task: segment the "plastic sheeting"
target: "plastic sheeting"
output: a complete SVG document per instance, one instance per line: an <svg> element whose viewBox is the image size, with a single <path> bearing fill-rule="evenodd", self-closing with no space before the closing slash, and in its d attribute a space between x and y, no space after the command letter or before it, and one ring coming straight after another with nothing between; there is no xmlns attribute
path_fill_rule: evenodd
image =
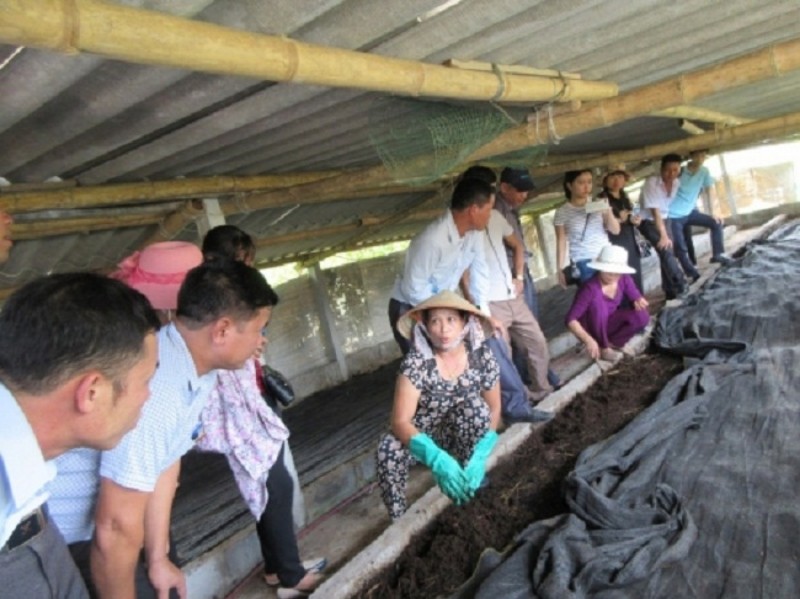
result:
<svg viewBox="0 0 800 599"><path fill-rule="evenodd" d="M474 576L456 597L503 598L696 598L723 597L736 599L800 597L797 541L800 536L800 393L798 296L800 291L800 223L790 223L765 241L752 244L740 261L718 272L701 294L661 314L655 340L663 349L692 357L691 365L664 388L655 403L618 434L585 450L564 486L570 513L529 526L504 555L487 552Z"/></svg>

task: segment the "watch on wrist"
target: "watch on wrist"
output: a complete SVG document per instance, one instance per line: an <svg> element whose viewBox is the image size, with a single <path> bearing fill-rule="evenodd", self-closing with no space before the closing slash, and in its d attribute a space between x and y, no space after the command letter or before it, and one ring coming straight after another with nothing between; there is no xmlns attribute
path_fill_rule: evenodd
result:
<svg viewBox="0 0 800 599"><path fill-rule="evenodd" d="M523 281L524 280L524 276L521 274L517 274L516 276L515 274L515 279L519 281Z"/></svg>

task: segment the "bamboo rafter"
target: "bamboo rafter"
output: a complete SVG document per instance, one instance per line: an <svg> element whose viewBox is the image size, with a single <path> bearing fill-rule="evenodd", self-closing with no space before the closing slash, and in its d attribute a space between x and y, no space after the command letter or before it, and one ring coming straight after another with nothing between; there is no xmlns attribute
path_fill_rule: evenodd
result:
<svg viewBox="0 0 800 599"><path fill-rule="evenodd" d="M99 0L18 0L0 5L0 41L16 45L36 47L70 53L85 52L136 63L155 64L212 73L250 77L272 81L297 82L327 86L360 89L410 96L512 102L591 100L616 96L619 87L613 83L524 75L472 71L343 49L304 43L292 39L244 31L148 10L117 5Z"/></svg>

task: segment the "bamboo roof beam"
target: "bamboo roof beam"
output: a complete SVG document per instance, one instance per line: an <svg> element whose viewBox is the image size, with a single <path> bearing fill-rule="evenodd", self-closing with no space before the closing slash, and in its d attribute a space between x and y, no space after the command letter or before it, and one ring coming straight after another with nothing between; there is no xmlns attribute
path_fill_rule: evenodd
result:
<svg viewBox="0 0 800 599"><path fill-rule="evenodd" d="M11 227L11 235L14 240L36 239L55 236L82 233L86 234L103 230L146 226L158 224L164 216L157 214L135 214L104 217L97 217L51 220L47 220L32 222L14 222Z"/></svg>
<svg viewBox="0 0 800 599"><path fill-rule="evenodd" d="M57 209L74 209L132 204L155 203L180 199L210 197L292 187L344 174L340 171L320 171L304 173L293 173L244 177L230 176L178 179L167 181L113 184L87 187L64 186L51 190L40 185L37 190L19 189L30 185L0 187L0 210L15 214Z"/></svg>
<svg viewBox="0 0 800 599"><path fill-rule="evenodd" d="M472 71L355 51L309 44L286 38L233 29L214 24L147 10L117 5L99 0L18 0L0 4L0 41L10 44L48 49L69 53L86 52L113 59L181 68L202 72L249 77L270 81L293 82L382 92L409 96L511 102L592 100L615 96L619 90L615 83L503 73Z"/></svg>
<svg viewBox="0 0 800 599"><path fill-rule="evenodd" d="M558 114L553 117L554 130L561 138L608 126L626 120L646 115L656 110L686 104L725 89L777 77L800 68L800 39L771 46L723 63L636 89L614 98L584 104L579 111ZM291 191L299 197L312 198L318 202L324 202L327 194L341 194L343 189L354 189L380 185L392 180L391 174L382 164L338 177L294 187ZM476 151L465 160L465 164L478 162L488 158L535 145L551 143L549 127L541 127L537 136L535 124L527 123L510 129ZM251 195L247 200L248 206L255 210L279 200L284 192L269 191ZM423 156L417 159L423 167L429 159Z"/></svg>
<svg viewBox="0 0 800 599"><path fill-rule="evenodd" d="M731 60L629 91L616 97L584 104L579 111L554 116L552 130L548 127L540 127L539 131L530 123L507 130L490 143L477 150L468 160L473 161L535 145L548 144L556 141L550 137L555 133L562 138L601 128L670 107L685 105L723 90L779 77L800 68L800 38L772 45Z"/></svg>
<svg viewBox="0 0 800 599"><path fill-rule="evenodd" d="M726 126L733 126L750 123L754 120L712 110L693 106L683 105L660 110L650 113L650 116L672 118L696 120L713 123Z"/></svg>
<svg viewBox="0 0 800 599"><path fill-rule="evenodd" d="M800 112L753 122L735 127L724 128L672 142L647 146L640 149L610 153L591 159L553 164L533 169L535 175L551 175L582 168L605 167L609 165L657 159L668 153L688 154L693 150L708 148L716 149L753 144L765 139L783 138L800 133Z"/></svg>

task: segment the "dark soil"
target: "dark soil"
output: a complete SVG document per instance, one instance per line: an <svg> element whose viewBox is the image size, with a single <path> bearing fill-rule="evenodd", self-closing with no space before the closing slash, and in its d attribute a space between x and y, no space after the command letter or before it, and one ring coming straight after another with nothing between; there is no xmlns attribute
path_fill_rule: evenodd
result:
<svg viewBox="0 0 800 599"><path fill-rule="evenodd" d="M513 454L497 465L490 473L490 484L479 492L474 500L462 508L450 507L410 544L393 565L368 584L359 596L371 599L435 597L453 592L471 575L482 551L489 547L502 549L512 541L515 535L532 522L552 517L568 511L561 492L562 482L573 467L580 452L588 446L606 438L622 428L654 400L664 385L682 369L680 360L671 357L647 355L634 359L626 359L599 379L590 389L579 395L555 418L537 431Z"/></svg>

